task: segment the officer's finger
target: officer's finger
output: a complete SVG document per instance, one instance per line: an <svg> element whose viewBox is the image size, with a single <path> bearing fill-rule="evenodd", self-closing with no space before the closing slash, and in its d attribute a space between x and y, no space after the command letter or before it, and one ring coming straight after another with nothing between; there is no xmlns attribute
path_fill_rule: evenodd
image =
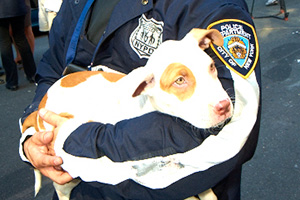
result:
<svg viewBox="0 0 300 200"><path fill-rule="evenodd" d="M63 162L61 158L57 156L51 155L48 152L47 148L44 146L38 146L32 143L29 142L31 141L26 141L26 145L24 147L25 154L29 161L34 167L38 169L46 167L55 167L61 165ZM29 150L30 148L30 152Z"/></svg>
<svg viewBox="0 0 300 200"><path fill-rule="evenodd" d="M56 167L60 166L63 162L61 158L57 156L47 155L43 155L39 160L35 160L38 162L36 162L37 168L50 167Z"/></svg>
<svg viewBox="0 0 300 200"><path fill-rule="evenodd" d="M60 170L56 170L55 168L51 167L47 168L44 168L40 169L41 173L49 178L53 181L61 185L69 182L73 179L66 171Z"/></svg>
<svg viewBox="0 0 300 200"><path fill-rule="evenodd" d="M55 113L50 111L43 108L39 110L39 114L42 119L48 123L56 127L60 125L60 124L64 119L64 118Z"/></svg>
<svg viewBox="0 0 300 200"><path fill-rule="evenodd" d="M54 177L50 177L52 180L61 185L65 184L71 181L72 180L74 179L66 172L64 172L58 176Z"/></svg>
<svg viewBox="0 0 300 200"><path fill-rule="evenodd" d="M46 132L36 132L30 139L32 143L39 146L46 145L50 144L52 142L54 134L52 133L54 132L46 131L48 132L44 131Z"/></svg>

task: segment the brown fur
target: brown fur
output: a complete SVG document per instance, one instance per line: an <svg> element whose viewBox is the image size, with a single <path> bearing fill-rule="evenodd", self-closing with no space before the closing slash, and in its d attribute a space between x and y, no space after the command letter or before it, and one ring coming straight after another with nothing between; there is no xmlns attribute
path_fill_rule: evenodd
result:
<svg viewBox="0 0 300 200"><path fill-rule="evenodd" d="M85 81L90 77L97 74L101 73L103 77L107 80L111 82L115 82L125 76L124 74L118 74L106 72L98 71L82 71L84 72L79 72L71 74L70 74L62 79L61 82L61 87L74 87L79 84Z"/></svg>
<svg viewBox="0 0 300 200"><path fill-rule="evenodd" d="M38 111L34 111L36 112L31 113L25 120L22 126L22 133L24 133L26 129L31 128L29 127L34 127L36 131L38 131L38 127L36 122L37 118Z"/></svg>
<svg viewBox="0 0 300 200"><path fill-rule="evenodd" d="M98 71L81 71L83 72L79 72L70 74L62 79L61 82L61 87L74 87L79 84L85 81L90 77L92 76L101 73Z"/></svg>
<svg viewBox="0 0 300 200"><path fill-rule="evenodd" d="M183 101L191 97L193 94L195 90L196 85L196 81L194 76L190 69L183 65L179 63L171 63L167 68L162 75L160 83L160 86L162 90L175 95L179 100ZM186 81L187 86L182 88L178 87L174 87L173 83L180 77L183 77Z"/></svg>

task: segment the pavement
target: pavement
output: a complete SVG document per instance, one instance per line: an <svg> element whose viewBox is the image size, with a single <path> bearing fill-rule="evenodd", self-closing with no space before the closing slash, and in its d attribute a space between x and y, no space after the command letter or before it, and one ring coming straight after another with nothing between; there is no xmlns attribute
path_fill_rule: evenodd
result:
<svg viewBox="0 0 300 200"><path fill-rule="evenodd" d="M286 6L289 13L288 21L275 18L254 18L260 46L260 57L262 72L262 116L260 136L256 153L252 160L246 164L243 170L242 189L242 199L247 200L270 200L283 199L296 200L300 199L300 112L300 9L300 2L297 0L286 0ZM279 6L265 7L264 5L265 1L256 1L252 14L255 17L272 15L279 12ZM248 1L250 9L253 1ZM284 15L279 16L284 18Z"/></svg>
<svg viewBox="0 0 300 200"><path fill-rule="evenodd" d="M300 0L287 0L286 5L289 16L287 21L282 19L274 18L255 18L263 16L273 15L279 12L280 6L265 7L265 1L255 1L253 12L254 19L260 46L260 58L262 70L262 100L263 104L262 111L261 131L256 153L252 159L244 165L242 180L242 200L272 200L281 199L296 200L300 199L300 39ZM34 179L32 169L21 161L18 154L19 136L18 119L22 114L23 109L30 103L34 95L35 86L27 82L24 76L24 72L19 70L20 89L14 92L6 90L4 84L0 85L0 164L1 168L0 183L0 199L6 200L33 199L34 193L33 189ZM36 47L34 56L37 63L48 48L46 35L36 35ZM44 179L42 189L35 200L51 199L53 189L50 179ZM251 10L252 1L248 0L249 10ZM284 17L283 13L278 17Z"/></svg>

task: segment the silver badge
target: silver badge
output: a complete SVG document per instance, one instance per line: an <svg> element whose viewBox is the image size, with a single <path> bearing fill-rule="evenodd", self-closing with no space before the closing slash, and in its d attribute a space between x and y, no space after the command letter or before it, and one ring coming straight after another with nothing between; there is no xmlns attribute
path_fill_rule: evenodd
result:
<svg viewBox="0 0 300 200"><path fill-rule="evenodd" d="M143 14L139 20L139 24L137 28L133 31L130 37L130 45L133 50L137 53L140 58L149 58L151 55L158 47L162 42L162 38L164 22L159 22L152 18L151 19L147 19L144 14Z"/></svg>

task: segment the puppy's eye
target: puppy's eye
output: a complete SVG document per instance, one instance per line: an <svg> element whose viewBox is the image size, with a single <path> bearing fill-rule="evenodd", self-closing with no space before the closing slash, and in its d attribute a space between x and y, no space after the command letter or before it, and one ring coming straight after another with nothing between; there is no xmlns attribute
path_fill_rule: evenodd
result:
<svg viewBox="0 0 300 200"><path fill-rule="evenodd" d="M185 83L185 81L184 77L181 76L177 78L175 82L177 85L181 85Z"/></svg>

